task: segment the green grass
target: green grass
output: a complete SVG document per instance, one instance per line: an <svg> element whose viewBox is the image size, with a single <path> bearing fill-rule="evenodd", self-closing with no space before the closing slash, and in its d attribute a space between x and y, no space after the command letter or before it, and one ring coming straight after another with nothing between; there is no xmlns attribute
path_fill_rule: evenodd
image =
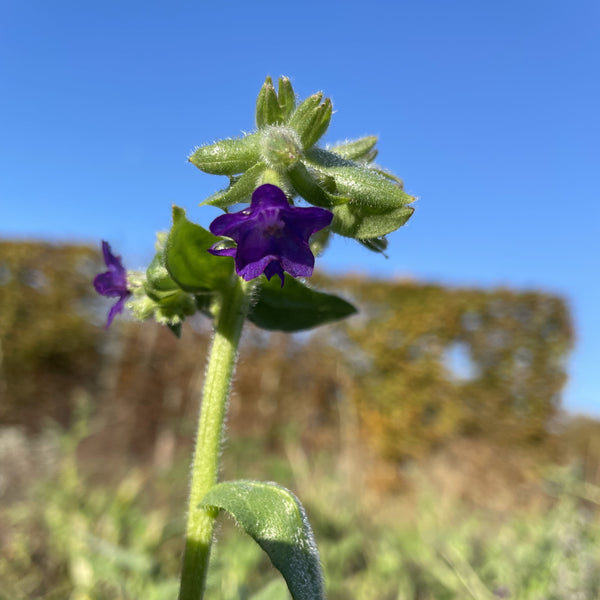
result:
<svg viewBox="0 0 600 600"><path fill-rule="evenodd" d="M448 600L512 598L522 600L597 600L600 596L600 523L595 503L581 498L581 489L598 493L589 483L584 488L572 472L561 472L545 510L513 511L501 514L437 498L433 489L420 489L416 501L391 496L378 508L366 502L360 489L349 493L333 457L301 465L277 458L256 462L263 455L260 443L246 440L230 443L226 468L231 478L245 471L256 477L277 479L294 489L305 503L319 545L330 600ZM173 600L177 594L182 539L187 468L186 460L176 461L174 468L157 474L137 466L117 481L95 481L75 459L77 447L87 432L82 424L60 438L57 470L26 488L17 500L0 509L0 600ZM210 598L221 600L276 600L288 598L285 584L255 543L225 517L221 517L208 585Z"/></svg>

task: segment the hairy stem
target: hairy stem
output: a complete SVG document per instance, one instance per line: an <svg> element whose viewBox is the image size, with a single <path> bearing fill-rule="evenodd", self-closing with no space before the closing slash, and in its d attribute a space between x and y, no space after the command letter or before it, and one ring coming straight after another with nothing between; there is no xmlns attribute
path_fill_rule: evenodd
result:
<svg viewBox="0 0 600 600"><path fill-rule="evenodd" d="M223 294L216 319L215 330L206 373L193 463L185 547L179 596L179 600L199 600L203 598L214 528L216 512L197 508L206 494L217 482L221 444L230 388L237 356L239 340L249 305L250 285L237 277L235 282L228 294Z"/></svg>

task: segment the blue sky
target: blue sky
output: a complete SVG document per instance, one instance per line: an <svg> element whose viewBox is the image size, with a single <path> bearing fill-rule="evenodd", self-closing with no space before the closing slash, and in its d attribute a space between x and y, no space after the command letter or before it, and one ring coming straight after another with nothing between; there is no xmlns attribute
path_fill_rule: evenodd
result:
<svg viewBox="0 0 600 600"><path fill-rule="evenodd" d="M336 112L325 141L379 134L379 162L403 178L408 192L419 197L416 213L407 226L390 236L389 260L373 255L348 240L338 240L321 260L326 268L337 271L357 270L379 276L404 276L456 285L544 289L566 297L574 317L578 343L570 361L570 381L565 396L566 408L600 415L600 382L597 375L600 339L598 264L600 229L598 192L600 121L600 5L596 1L510 0L500 2L424 0L403 1L203 2L108 1L101 3L4 0L0 3L0 236L86 241L109 240L131 268L143 267L152 253L155 231L169 228L171 203L185 207L190 217L206 226L217 213L196 205L227 181L201 173L185 160L194 146L253 129L254 99L266 75L289 75L301 98L320 89L333 99Z"/></svg>

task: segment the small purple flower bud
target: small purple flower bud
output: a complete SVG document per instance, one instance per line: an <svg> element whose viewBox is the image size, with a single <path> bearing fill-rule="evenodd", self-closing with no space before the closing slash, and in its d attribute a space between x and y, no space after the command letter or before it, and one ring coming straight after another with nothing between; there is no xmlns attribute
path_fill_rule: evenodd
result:
<svg viewBox="0 0 600 600"><path fill-rule="evenodd" d="M118 297L117 301L112 307L108 315L106 328L108 328L117 314L123 311L124 305L131 292L128 287L126 271L121 262L121 257L112 254L110 246L107 241L102 241L102 249L105 263L109 270L97 275L94 279L93 283L96 290L99 294L108 297Z"/></svg>
<svg viewBox="0 0 600 600"><path fill-rule="evenodd" d="M308 242L311 235L329 225L333 217L332 212L316 207L295 207L290 205L283 191L275 185L265 184L254 190L250 207L233 214L225 214L216 218L210 226L210 231L215 235L228 237L236 241L237 247L223 248L219 242L208 249L211 254L218 256L235 256L235 266L237 274L248 282L264 273L268 280L275 275L279 275L283 287L285 271L294 277L311 277L314 267L314 258Z"/></svg>

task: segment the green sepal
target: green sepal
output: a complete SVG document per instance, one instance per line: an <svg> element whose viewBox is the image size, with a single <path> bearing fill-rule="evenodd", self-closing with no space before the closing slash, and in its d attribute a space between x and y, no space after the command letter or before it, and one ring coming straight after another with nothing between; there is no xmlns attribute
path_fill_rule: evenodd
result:
<svg viewBox="0 0 600 600"><path fill-rule="evenodd" d="M324 134L327 130L330 123L333 110L331 99L326 98L323 104L322 104L315 110L312 121L303 134L301 134L301 138L304 148L309 148L315 144Z"/></svg>
<svg viewBox="0 0 600 600"><path fill-rule="evenodd" d="M182 323L180 322L179 322L175 324L167 324L167 326L172 333L178 338L182 337L181 336Z"/></svg>
<svg viewBox="0 0 600 600"><path fill-rule="evenodd" d="M283 76L279 78L278 85L278 100L282 115L282 116L286 121L294 110L296 105L296 100L294 91L290 79L287 77Z"/></svg>
<svg viewBox="0 0 600 600"><path fill-rule="evenodd" d="M348 202L350 198L346 198L329 193L313 178L303 163L299 161L288 168L287 173L289 179L296 192L308 202L316 206L328 209L334 206L343 204ZM334 182L333 177L330 181Z"/></svg>
<svg viewBox="0 0 600 600"><path fill-rule="evenodd" d="M233 257L218 257L209 253L208 249L220 239L200 226L189 221L185 215L185 211L181 208L173 206L173 224L166 242L165 255L165 265L170 275L180 288L189 292L201 292L209 290L226 289L234 271Z"/></svg>
<svg viewBox="0 0 600 600"><path fill-rule="evenodd" d="M350 202L340 206L333 207L334 218L330 230L343 236L359 239L379 238L403 226L415 210L408 205L416 199L403 191L401 183L392 175L343 158L333 152L312 147L304 156L319 174L333 178L337 192L341 196L350 198Z"/></svg>
<svg viewBox="0 0 600 600"><path fill-rule="evenodd" d="M258 134L251 134L242 138L222 140L211 145L202 146L195 150L188 160L202 171L212 174L232 176L244 172L252 166L260 159L259 140Z"/></svg>
<svg viewBox="0 0 600 600"><path fill-rule="evenodd" d="M345 159L365 162L369 162L374 159L377 153L374 147L377 142L377 136L367 136L356 140L350 141L327 148L329 151L337 154Z"/></svg>
<svg viewBox="0 0 600 600"><path fill-rule="evenodd" d="M402 188L405 186L403 180L391 173L386 170L377 167L371 166L370 169L371 170L395 183Z"/></svg>
<svg viewBox="0 0 600 600"><path fill-rule="evenodd" d="M326 323L347 317L357 312L353 305L339 297L314 290L286 273L283 288L278 277L274 277L269 281L264 280L257 294L257 300L250 310L248 319L259 327L269 330L277 330L290 332L310 329Z"/></svg>
<svg viewBox="0 0 600 600"><path fill-rule="evenodd" d="M323 253L327 247L329 243L332 236L332 233L329 227L327 227L315 233L311 236L309 242L311 251L315 257Z"/></svg>
<svg viewBox="0 0 600 600"><path fill-rule="evenodd" d="M383 254L385 257L385 251L388 246L388 240L383 236L381 237L362 239L358 239L357 241L366 248L374 252Z"/></svg>
<svg viewBox="0 0 600 600"><path fill-rule="evenodd" d="M163 252L160 248L145 272L146 276L140 288L134 290L134 298L132 302L132 309L138 318L149 318L153 316L157 322L167 325L175 334L174 328L178 325L180 330L181 322L188 316L193 315L197 309L194 297L180 288L170 276L163 263Z"/></svg>
<svg viewBox="0 0 600 600"><path fill-rule="evenodd" d="M307 154L307 158L315 169L334 179L337 191L340 195L349 197L351 201L365 207L365 213L375 214L390 210L413 202L415 198L406 193L401 186L390 173L381 173L374 169L342 158L331 152L313 148Z"/></svg>
<svg viewBox="0 0 600 600"><path fill-rule="evenodd" d="M271 77L267 76L258 96L256 104L256 123L258 128L283 122L283 115Z"/></svg>
<svg viewBox="0 0 600 600"><path fill-rule="evenodd" d="M333 232L343 236L362 240L381 237L394 231L405 224L414 212L414 208L407 206L392 207L375 214L369 207L364 207L354 202L333 208L334 218L330 227Z"/></svg>
<svg viewBox="0 0 600 600"><path fill-rule="evenodd" d="M353 200L373 209L373 212L395 208L412 203L415 199L404 191L401 186L376 172L367 168L345 167L334 167L326 170L326 174L334 178L339 193L348 196Z"/></svg>
<svg viewBox="0 0 600 600"><path fill-rule="evenodd" d="M214 194L200 204L200 206L207 205L215 206L224 209L235 204L243 202L249 202L252 194L258 185L261 178L266 168L265 163L259 162L249 169L242 175L234 179L232 177L232 182L229 187Z"/></svg>
<svg viewBox="0 0 600 600"><path fill-rule="evenodd" d="M325 600L322 570L314 537L303 506L293 493L278 484L243 480L220 483L214 486L202 500L201 508L227 511L245 531L249 535L253 538L268 555L272 563L283 575L293 600Z"/></svg>
<svg viewBox="0 0 600 600"><path fill-rule="evenodd" d="M298 132L303 145L305 149L309 148L316 143L328 128L332 113L332 104L330 99L328 98L321 104L323 96L322 91L311 96L305 100L299 105L291 116L288 125Z"/></svg>
<svg viewBox="0 0 600 600"><path fill-rule="evenodd" d="M180 289L174 280L170 276L164 265L163 253L161 249L154 257L146 271L146 281L145 286L148 294L152 299L159 300L167 294Z"/></svg>

